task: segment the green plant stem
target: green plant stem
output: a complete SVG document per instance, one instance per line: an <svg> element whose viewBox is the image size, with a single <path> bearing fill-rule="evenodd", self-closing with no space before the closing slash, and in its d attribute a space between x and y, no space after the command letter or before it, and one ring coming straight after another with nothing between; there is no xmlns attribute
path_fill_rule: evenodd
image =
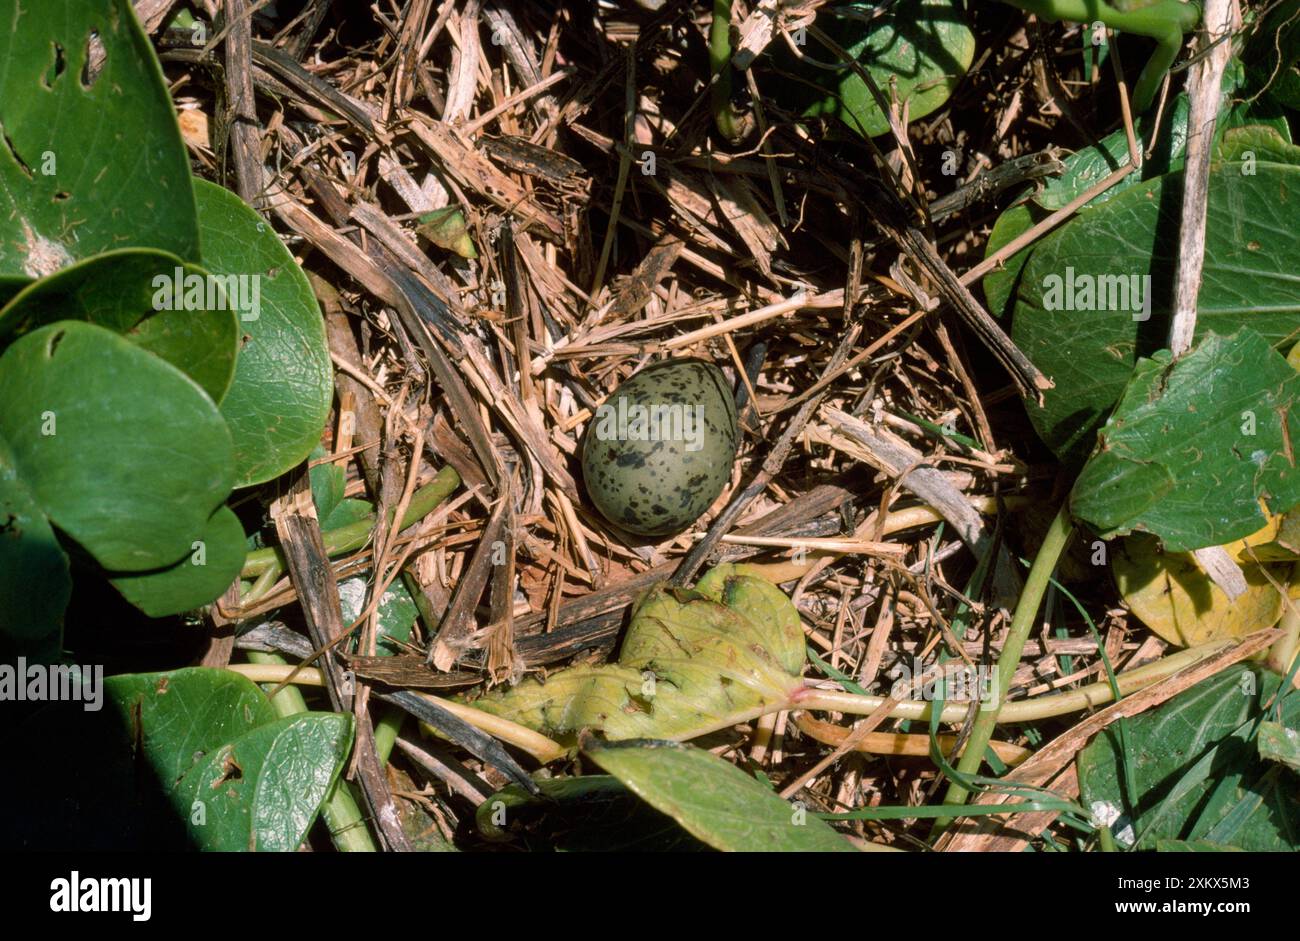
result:
<svg viewBox="0 0 1300 941"><path fill-rule="evenodd" d="M712 80L711 93L711 107L718 131L726 140L734 142L740 139L736 118L731 102L732 79L730 27L732 0L714 0L709 37L709 49Z"/></svg>
<svg viewBox="0 0 1300 941"><path fill-rule="evenodd" d="M350 786L339 776L322 805L322 813L336 848L341 852L377 852L376 848ZM285 717L308 712L308 707L300 691L295 686L289 685L282 688L270 701L278 716ZM286 660L278 655L250 651L247 656L254 664L283 666L287 672L290 668Z"/></svg>
<svg viewBox="0 0 1300 941"><path fill-rule="evenodd" d="M1068 21L1086 24L1100 22L1111 29L1152 38L1157 41L1157 47L1144 67L1134 88L1133 102L1136 112L1144 112L1153 101L1161 81L1176 58L1183 41L1183 34L1197 26L1201 13L1199 5L1178 0L1156 0L1137 7L1136 1L1127 4L1106 2L1102 0L1003 0L1011 5L1050 21ZM1131 9L1119 9L1126 5Z"/></svg>
<svg viewBox="0 0 1300 941"><path fill-rule="evenodd" d="M406 715L404 711L385 703L374 726L374 741L376 753L381 767L385 765L388 761Z"/></svg>
<svg viewBox="0 0 1300 941"><path fill-rule="evenodd" d="M1051 718L1107 704L1115 699L1109 679L1076 689L1008 703L998 711L996 721L1005 724L1019 724ZM1232 646L1234 641L1220 640L1198 645L1124 673L1118 674L1116 678L1121 695L1129 695ZM886 703L883 697L807 688L783 708L813 709L856 715L869 715ZM889 718L927 721L933 709L932 703L921 701L905 701L893 706ZM940 712L939 721L945 723L961 723L969 713L968 703L947 703ZM969 743L964 754L971 753Z"/></svg>
<svg viewBox="0 0 1300 941"><path fill-rule="evenodd" d="M421 694L472 725L532 755L542 764L566 754L568 750L552 740L510 720L478 710L473 705ZM998 721L1009 723L1031 722L1099 706L1113 701L1114 692L1108 679L1067 692L1051 694L1007 704L998 714ZM792 709L829 711L855 715L869 715L879 710L887 700L883 697L801 687L786 701L775 703L745 718ZM1219 640L1192 647L1117 676L1117 684L1121 695L1128 695L1233 646L1234 640ZM283 682L294 669L287 665L280 667L260 664L233 664L227 668L260 683ZM923 701L907 701L893 705L889 715L896 719L928 720L933 704ZM969 709L965 703L949 703L941 709L940 722L961 723ZM302 685L323 685L319 669L312 667L300 670L291 682Z"/></svg>
<svg viewBox="0 0 1300 941"><path fill-rule="evenodd" d="M451 466L444 466L432 481L414 492L398 530L407 528L428 514L454 492L461 482L458 474ZM353 551L364 546L371 537L375 523L373 517L323 532L322 536L327 554L331 557ZM241 575L245 578L258 578L271 568L284 572L285 560L282 552L277 546L248 552Z"/></svg>
<svg viewBox="0 0 1300 941"><path fill-rule="evenodd" d="M969 777L978 771L992 736L1032 626L1058 560L1068 542L1073 531L1068 496L1062 502L1046 533L1028 576L1014 613L995 672L996 697L982 705L973 725L967 745L956 766L958 772ZM954 781L949 786L945 799L947 804L963 804L968 796L967 790Z"/></svg>

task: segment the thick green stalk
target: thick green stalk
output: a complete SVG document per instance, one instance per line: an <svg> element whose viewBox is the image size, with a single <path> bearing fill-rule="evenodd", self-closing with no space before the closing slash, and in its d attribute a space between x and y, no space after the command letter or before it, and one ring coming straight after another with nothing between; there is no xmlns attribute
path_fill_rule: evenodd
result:
<svg viewBox="0 0 1300 941"><path fill-rule="evenodd" d="M955 769L965 777L976 773L982 763L1027 640L1056 564L1073 531L1067 495L1050 525L1030 571L1018 602L997 664L995 678L996 696L983 703L973 725L967 745ZM955 781L949 785L945 800L949 804L963 804L969 793Z"/></svg>
<svg viewBox="0 0 1300 941"><path fill-rule="evenodd" d="M709 37L709 48L712 79L711 96L711 107L718 131L728 141L737 141L740 136L731 100L732 90L732 76L730 27L732 0L713 0L713 14Z"/></svg>
<svg viewBox="0 0 1300 941"><path fill-rule="evenodd" d="M1164 76L1176 58L1183 42L1183 34L1196 27L1201 15L1200 5L1171 0L1085 0L1003 0L1008 3L1048 21L1067 21L1089 24L1099 22L1112 29L1153 38L1157 41L1157 47L1144 67L1134 88L1133 102L1136 112L1143 112L1150 106Z"/></svg>
<svg viewBox="0 0 1300 941"><path fill-rule="evenodd" d="M322 806L322 813L336 848L342 852L373 852L377 851L358 805L347 782L340 777L335 783ZM306 702L298 688L287 684L271 700L272 706L281 717L300 714L309 711ZM251 662L259 664L287 665L287 661L279 655L249 651L248 656Z"/></svg>
<svg viewBox="0 0 1300 941"><path fill-rule="evenodd" d="M444 466L438 473L434 480L414 492L398 530L407 528L429 513L454 492L461 482L458 474L451 466ZM370 539L375 523L373 517L323 532L322 536L327 554L331 557L359 549ZM284 571L285 560L279 547L259 549L247 554L241 575L245 578L257 578L273 567Z"/></svg>

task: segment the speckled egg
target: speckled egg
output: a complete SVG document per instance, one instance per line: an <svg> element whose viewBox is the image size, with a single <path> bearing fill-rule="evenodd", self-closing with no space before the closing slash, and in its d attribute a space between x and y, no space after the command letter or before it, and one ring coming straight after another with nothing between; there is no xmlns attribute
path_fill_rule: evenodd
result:
<svg viewBox="0 0 1300 941"><path fill-rule="evenodd" d="M737 415L732 395L722 372L713 364L695 359L675 359L652 364L628 379L600 406L587 427L582 455L583 475L590 500L606 518L631 533L648 536L663 536L679 532L694 523L718 497L729 480L739 441Z"/></svg>

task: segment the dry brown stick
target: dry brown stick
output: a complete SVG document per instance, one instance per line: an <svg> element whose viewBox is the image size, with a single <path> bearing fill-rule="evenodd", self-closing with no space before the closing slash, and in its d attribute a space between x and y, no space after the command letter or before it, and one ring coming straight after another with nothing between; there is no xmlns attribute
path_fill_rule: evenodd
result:
<svg viewBox="0 0 1300 941"><path fill-rule="evenodd" d="M1196 328L1197 306L1204 262L1209 173L1217 114L1220 105L1222 76L1232 53L1230 42L1223 41L1213 45L1192 68L1188 84L1189 112L1177 272L1168 344L1175 359L1184 355L1191 347ZM1223 547L1212 546L1194 550L1194 555L1211 578L1232 600L1245 593L1248 587L1243 570ZM1235 0L1206 0L1203 9L1203 26L1211 43L1230 35L1240 21L1240 13Z"/></svg>
<svg viewBox="0 0 1300 941"><path fill-rule="evenodd" d="M257 121L252 74L252 48L250 12L247 0L223 0L223 16L228 32L225 39L225 85L228 102L229 137L235 164L237 188L240 197L250 205L259 208L265 181L261 152L261 131Z"/></svg>
<svg viewBox="0 0 1300 941"><path fill-rule="evenodd" d="M1196 309L1204 261L1209 170L1217 115L1220 105L1222 76L1232 53L1231 42L1218 42L1192 67L1188 85L1189 111L1177 276L1168 346L1176 359L1191 347L1196 325ZM1230 34L1241 18L1235 0L1204 0L1202 23L1211 43Z"/></svg>
<svg viewBox="0 0 1300 941"><path fill-rule="evenodd" d="M337 291L322 278L311 271L308 277L325 317L329 347L333 357L344 361L363 373L360 352L357 347L348 318L341 305ZM354 433L364 442L376 442L382 439L383 420L373 394L362 382L342 370L337 370L334 379L340 400L345 396L351 397ZM367 448L360 451L359 458L363 476L372 494L379 495L379 456L376 449Z"/></svg>
<svg viewBox="0 0 1300 941"><path fill-rule="evenodd" d="M354 751L355 767L361 791L367 803L373 821L387 850L395 852L412 852L413 848L401 826L400 818L388 782L388 778L378 759L373 734L373 728L367 710L355 716L356 739Z"/></svg>
<svg viewBox="0 0 1300 941"><path fill-rule="evenodd" d="M344 631L336 578L324 546L310 491L309 476L305 464L294 474L289 490L274 501L271 513L292 582L297 591L310 637L317 648L331 648ZM338 712L351 712L352 695L344 680L344 671L332 649L326 649L320 662L328 681L326 686L333 709Z"/></svg>
<svg viewBox="0 0 1300 941"><path fill-rule="evenodd" d="M824 414L830 423L861 446L877 468L893 476L906 472L899 482L939 512L978 557L987 553L993 545L993 534L978 511L970 503L969 499L948 481L941 471L921 464L926 458L905 442L883 429L873 429L865 422L837 409L827 408ZM1019 594L1020 581L1005 547L999 546L992 570L995 601L1001 607L1011 607Z"/></svg>
<svg viewBox="0 0 1300 941"><path fill-rule="evenodd" d="M475 613L492 569L494 559L505 545L504 530L513 517L514 490L510 479L503 479L498 487L498 502L484 528L475 550L460 576L435 641L429 647L428 662L446 672L466 648L477 625Z"/></svg>

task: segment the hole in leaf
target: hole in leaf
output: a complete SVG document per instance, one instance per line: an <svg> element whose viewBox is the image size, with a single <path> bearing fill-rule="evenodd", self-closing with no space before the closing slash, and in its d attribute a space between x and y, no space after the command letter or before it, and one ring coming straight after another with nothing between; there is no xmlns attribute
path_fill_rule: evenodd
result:
<svg viewBox="0 0 1300 941"><path fill-rule="evenodd" d="M15 146L7 131L3 129L3 123L0 121L0 137L2 137L6 147L16 163L27 178L32 179L34 175L29 165L21 156Z"/></svg>
<svg viewBox="0 0 1300 941"><path fill-rule="evenodd" d="M71 194L67 191L59 190L53 196L53 201L58 202L64 201L70 198Z"/></svg>
<svg viewBox="0 0 1300 941"><path fill-rule="evenodd" d="M106 51L99 34L99 30L91 30L87 37L84 47L80 80L83 90L88 91L92 90L106 63Z"/></svg>
<svg viewBox="0 0 1300 941"><path fill-rule="evenodd" d="M67 333L63 330L58 330L52 334L47 345L47 358L52 359L58 347Z"/></svg>
<svg viewBox="0 0 1300 941"><path fill-rule="evenodd" d="M54 60L50 68L42 78L42 82L47 89L51 88L56 80L66 71L67 63L63 46L57 42L53 42Z"/></svg>
<svg viewBox="0 0 1300 941"><path fill-rule="evenodd" d="M228 753L224 758L220 776L212 781L209 786L214 790L228 782L240 780L242 777L242 769L237 762L232 754Z"/></svg>

